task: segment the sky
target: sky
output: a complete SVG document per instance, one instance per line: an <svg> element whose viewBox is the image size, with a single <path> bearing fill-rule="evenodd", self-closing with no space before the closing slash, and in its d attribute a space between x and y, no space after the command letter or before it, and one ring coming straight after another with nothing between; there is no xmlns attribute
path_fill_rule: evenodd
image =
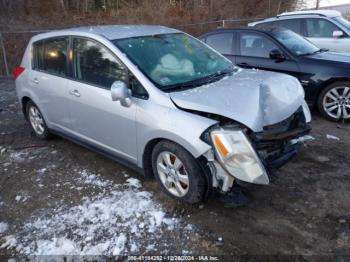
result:
<svg viewBox="0 0 350 262"><path fill-rule="evenodd" d="M319 5L324 6L337 5L346 4L350 4L350 0L321 0L321 4Z"/></svg>

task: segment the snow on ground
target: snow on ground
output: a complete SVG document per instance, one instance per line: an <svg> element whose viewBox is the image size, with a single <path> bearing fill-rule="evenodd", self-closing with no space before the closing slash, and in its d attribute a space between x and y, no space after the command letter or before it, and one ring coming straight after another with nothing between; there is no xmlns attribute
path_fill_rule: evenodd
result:
<svg viewBox="0 0 350 262"><path fill-rule="evenodd" d="M312 141L316 139L312 136L310 135L306 135L301 137L300 137L292 140L292 143L304 143L308 141Z"/></svg>
<svg viewBox="0 0 350 262"><path fill-rule="evenodd" d="M17 252L26 255L123 255L154 251L163 244L162 250L166 249L166 244L163 240L165 235L171 236L175 232L181 231L186 239L193 230L193 225L183 225L180 219L168 216L163 210L159 203L152 199L152 194L142 190L142 185L140 181L134 178L128 178L125 184L115 184L111 181L101 179L99 175L92 174L87 170L78 170L76 180L79 185L84 184L88 187L98 186L104 189L101 193L87 197L83 197L79 205L69 207L63 206L52 209L47 209L34 216L21 227L14 232L0 238L0 248L15 248ZM4 231L8 228L3 224Z"/></svg>
<svg viewBox="0 0 350 262"><path fill-rule="evenodd" d="M327 134L326 137L328 139L335 140L339 140L337 141L341 140L337 137L333 135Z"/></svg>
<svg viewBox="0 0 350 262"><path fill-rule="evenodd" d="M8 224L3 222L0 222L0 234L5 233L3 232L7 231L8 227Z"/></svg>

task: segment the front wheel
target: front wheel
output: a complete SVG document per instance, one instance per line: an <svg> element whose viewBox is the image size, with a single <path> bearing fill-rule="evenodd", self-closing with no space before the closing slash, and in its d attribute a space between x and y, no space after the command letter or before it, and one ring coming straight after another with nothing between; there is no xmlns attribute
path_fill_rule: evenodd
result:
<svg viewBox="0 0 350 262"><path fill-rule="evenodd" d="M157 144L153 150L152 155L152 166L154 174L162 189L166 194L178 200L184 201L192 204L200 202L203 198L205 193L205 177L203 172L196 159L187 151L180 146L172 142L166 141L162 141Z"/></svg>
<svg viewBox="0 0 350 262"><path fill-rule="evenodd" d="M318 108L320 112L323 116L329 120L334 121L339 121L350 122L350 82L337 82L330 85L323 90L320 95L318 99Z"/></svg>

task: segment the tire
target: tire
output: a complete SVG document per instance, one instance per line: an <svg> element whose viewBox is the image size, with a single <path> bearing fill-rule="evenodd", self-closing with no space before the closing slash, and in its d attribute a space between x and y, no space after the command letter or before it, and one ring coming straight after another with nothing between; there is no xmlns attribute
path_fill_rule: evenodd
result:
<svg viewBox="0 0 350 262"><path fill-rule="evenodd" d="M193 204L200 202L203 200L206 190L206 181L204 173L196 159L187 151L180 146L170 141L160 141L154 148L152 152L152 170L163 191L174 199Z"/></svg>
<svg viewBox="0 0 350 262"><path fill-rule="evenodd" d="M45 140L49 139L51 136L45 121L40 110L39 109L32 101L28 101L26 105L26 116L31 128L35 135L37 137L40 139Z"/></svg>
<svg viewBox="0 0 350 262"><path fill-rule="evenodd" d="M327 119L331 121L337 121L350 122L350 82L336 82L326 87L324 90L322 90L318 98L317 106L322 116Z"/></svg>

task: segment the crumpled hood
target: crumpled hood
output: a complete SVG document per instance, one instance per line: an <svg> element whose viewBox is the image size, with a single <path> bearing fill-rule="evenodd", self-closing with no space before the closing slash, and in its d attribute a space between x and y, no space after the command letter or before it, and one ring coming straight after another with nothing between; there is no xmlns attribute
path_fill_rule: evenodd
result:
<svg viewBox="0 0 350 262"><path fill-rule="evenodd" d="M181 108L215 114L223 116L239 122L243 124L255 132L262 132L264 126L274 124L283 121L293 114L302 104L304 100L304 91L301 85L297 79L288 75L266 71L248 70L239 69L236 73L219 81L210 84L187 90L170 93L170 97L177 106Z"/></svg>

